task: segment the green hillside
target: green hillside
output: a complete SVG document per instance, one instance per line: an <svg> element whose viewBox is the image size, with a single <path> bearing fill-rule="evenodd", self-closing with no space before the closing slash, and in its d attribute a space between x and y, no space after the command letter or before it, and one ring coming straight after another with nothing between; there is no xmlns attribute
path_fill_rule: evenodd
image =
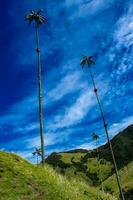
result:
<svg viewBox="0 0 133 200"><path fill-rule="evenodd" d="M133 125L131 125L117 135L112 139L112 144L115 155L115 156L117 163L119 169L123 167L132 161L133 161L133 129ZM111 158L108 144L105 145L100 147L99 149L101 157L107 160L112 162L112 160Z"/></svg>
<svg viewBox="0 0 133 200"><path fill-rule="evenodd" d="M55 168L57 172L61 173L68 177L71 181L74 177L77 181L84 181L88 185L102 189L102 183L105 191L114 194L118 197L118 189L116 181L116 178L114 174L114 170L110 152L108 144L106 144L98 148L99 155L100 159L98 159L97 149L89 151L85 150L74 150L66 152L58 153L53 153L47 158L47 162ZM131 125L112 139L112 143L117 163L120 174L125 195L127 200L133 200L133 184L131 184L133 181L133 144L133 125Z"/></svg>
<svg viewBox="0 0 133 200"><path fill-rule="evenodd" d="M34 165L23 159L17 155L4 152L0 152L0 200L89 200L112 200L119 199L118 189L111 158L109 149L107 144L106 144L98 148L100 156L100 161L98 158L96 149L90 151L86 150L82 150L78 149L66 152L53 153L46 159L47 163L44 167ZM119 171L126 200L133 200L133 154L132 156L133 148L133 124L112 139L113 147L116 155L116 159L119 167ZM102 192L102 185L104 190Z"/></svg>
<svg viewBox="0 0 133 200"><path fill-rule="evenodd" d="M128 200L132 200L133 198L133 161L131 162L119 171L119 174L121 178L123 188L125 196L125 199ZM110 192L112 194L116 196L118 196L118 191L117 187L116 178L114 174L113 175L108 178L108 179L104 181L103 185L106 192Z"/></svg>
<svg viewBox="0 0 133 200"><path fill-rule="evenodd" d="M4 152L0 152L0 199L3 200L89 200L87 199L94 200L98 199L107 200L116 200L116 198L101 192L97 189L89 186L83 182L79 182L74 180L68 180L64 177L58 174L50 167L46 163L45 167L36 166L23 159L17 155Z"/></svg>

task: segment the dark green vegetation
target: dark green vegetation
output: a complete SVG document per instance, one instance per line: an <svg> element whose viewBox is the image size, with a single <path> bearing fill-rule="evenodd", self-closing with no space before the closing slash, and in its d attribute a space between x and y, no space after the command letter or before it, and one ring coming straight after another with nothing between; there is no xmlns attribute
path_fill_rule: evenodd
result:
<svg viewBox="0 0 133 200"><path fill-rule="evenodd" d="M111 195L100 192L99 190L93 187L89 186L83 182L75 181L76 179L70 180L60 175L49 166L45 165L44 167L31 164L27 161L14 154L7 153L3 152L0 152L0 200L89 200L87 199L94 200L116 200L116 198L111 196Z"/></svg>
<svg viewBox="0 0 133 200"><path fill-rule="evenodd" d="M119 193L118 188L114 171L112 158L108 143L98 148L100 159L100 172L99 169L97 154L97 149L89 151L85 150L75 150L67 152L59 153L52 153L47 159L47 163L51 164L57 171L67 176L70 180L74 178L78 180L83 181L90 186L96 187L101 189L100 174L101 174L103 182L104 191L116 195L118 199ZM122 182L123 189L125 196L126 200L133 200L133 124L112 139L112 144L117 163L117 164Z"/></svg>

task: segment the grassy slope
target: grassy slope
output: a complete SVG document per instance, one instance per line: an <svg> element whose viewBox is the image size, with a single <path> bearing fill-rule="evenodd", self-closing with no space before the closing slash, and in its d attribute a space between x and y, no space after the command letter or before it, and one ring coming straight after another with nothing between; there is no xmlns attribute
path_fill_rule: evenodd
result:
<svg viewBox="0 0 133 200"><path fill-rule="evenodd" d="M70 180L74 178L75 179L80 181L84 181L86 183L91 186L98 186L100 183L100 175L101 174L103 180L106 180L111 174L112 170L112 166L111 162L107 161L103 159L101 164L100 166L100 170L99 170L99 166L98 162L97 157L92 157L88 159L87 159L85 163L81 162L82 158L87 154L85 153L53 153L48 157L47 162L53 166L56 170L69 178ZM98 172L100 171L101 172L101 173Z"/></svg>
<svg viewBox="0 0 133 200"><path fill-rule="evenodd" d="M62 157L62 162L63 160L66 164L67 163L71 164L71 160L74 156L75 159L74 160L75 162L79 162L82 156L83 157L87 154L85 153L80 153L82 152L76 153L67 153L63 152L65 153L59 153Z"/></svg>
<svg viewBox="0 0 133 200"><path fill-rule="evenodd" d="M132 191L132 195L130 194L130 198L127 197L126 200L129 200L127 199L132 200L133 198L133 161L131 162L126 166L119 171L120 179L121 177L122 184L124 191L124 193L127 193L129 190ZM110 177L105 181L104 180L103 186L104 184L104 188L106 191L110 191L111 193L116 195L117 197L118 195L118 189L115 188L118 188L116 181L116 179L115 175L113 175ZM132 196L132 199L131 197Z"/></svg>
<svg viewBox="0 0 133 200"><path fill-rule="evenodd" d="M131 125L117 135L112 139L112 144L115 156L117 163L118 168L120 169L132 161L133 161L133 129L133 125ZM101 157L107 160L112 162L111 155L110 153L108 144L101 146L99 149Z"/></svg>
<svg viewBox="0 0 133 200"><path fill-rule="evenodd" d="M93 200L100 199L96 196L102 196L102 200L115 200L115 198L101 193L97 190L93 188L88 186L84 183L73 180L69 181L64 177L56 173L53 169L46 165L44 168L30 164L30 163L16 155L3 152L0 152L0 199L3 200L40 200L86 200L88 199Z"/></svg>

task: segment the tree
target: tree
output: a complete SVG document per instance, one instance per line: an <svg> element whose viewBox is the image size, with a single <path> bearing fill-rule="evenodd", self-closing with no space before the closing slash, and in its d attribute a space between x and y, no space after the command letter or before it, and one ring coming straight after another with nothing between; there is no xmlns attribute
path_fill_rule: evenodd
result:
<svg viewBox="0 0 133 200"><path fill-rule="evenodd" d="M93 132L92 136L93 140L97 143L96 144L97 158L99 171L99 175L102 189L103 193L104 191L103 186L102 173L101 172L100 159L98 148L98 143L99 135L97 133Z"/></svg>
<svg viewBox="0 0 133 200"><path fill-rule="evenodd" d="M93 57L95 56L83 56L83 58L81 62L81 65L83 69L86 64L88 66L90 75L94 89L94 92L96 96L97 101L101 115L104 127L105 133L106 133L107 141L108 141L111 153L114 167L117 181L120 194L122 200L126 199L124 197L124 195L123 193L121 181L119 176L116 162L113 150L111 141L110 141L107 125L104 114L101 104L97 91L98 91L96 87L95 81L93 75L91 68L92 65L96 63L93 61Z"/></svg>
<svg viewBox="0 0 133 200"><path fill-rule="evenodd" d="M39 148L35 148L35 150L32 154L35 156L36 154L37 158L37 166L38 164L38 157L42 155L42 152L40 148L38 149Z"/></svg>
<svg viewBox="0 0 133 200"><path fill-rule="evenodd" d="M26 15L25 19L31 24L33 21L35 26L36 40L36 44L37 48L36 49L38 60L38 88L39 104L39 111L40 127L40 135L41 143L41 147L42 155L41 153L42 159L42 165L44 165L45 158L44 153L44 136L43 123L43 119L42 102L42 82L41 78L42 80L41 74L42 74L40 54L40 50L39 35L39 30L40 26L44 24L46 22L46 18L45 17L41 15L42 10L35 11L33 10L29 12L30 13Z"/></svg>
<svg viewBox="0 0 133 200"><path fill-rule="evenodd" d="M92 137L95 142L96 140L96 148L97 146L97 140L99 139L99 135L94 132L93 131Z"/></svg>

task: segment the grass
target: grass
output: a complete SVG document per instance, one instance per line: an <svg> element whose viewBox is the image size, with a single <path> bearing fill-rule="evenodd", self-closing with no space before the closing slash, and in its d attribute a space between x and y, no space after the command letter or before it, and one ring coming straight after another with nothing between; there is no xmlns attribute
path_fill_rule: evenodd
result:
<svg viewBox="0 0 133 200"><path fill-rule="evenodd" d="M99 166L99 162L97 158L90 158L87 162L87 170L91 177L91 174L96 174L96 175L98 179L99 182L100 178L101 175L102 180L106 180L110 175L112 171L112 164L109 162L103 159L101 159L100 164Z"/></svg>
<svg viewBox="0 0 133 200"><path fill-rule="evenodd" d="M112 163L104 159L101 159L100 169L99 170L98 160L96 157L90 158L88 158L86 162L82 163L80 159L82 156L82 152L80 155L78 151L78 153L59 153L59 155L61 155L60 159L67 164L69 163L70 165L69 167L63 168L58 167L55 169L59 172L63 173L70 181L74 179L78 181L82 181L83 184L83 181L86 185L97 188L101 188L100 173L102 178L103 182L104 191L116 196L117 200L119 197L119 192L115 174L113 172L113 168ZM126 197L126 200L132 200L133 198L133 183L132 185L133 179L133 161L132 161L124 167L119 170L119 173L121 178L123 190ZM84 170L83 166L87 167ZM73 157L73 162L72 160Z"/></svg>
<svg viewBox="0 0 133 200"><path fill-rule="evenodd" d="M92 186L96 186L100 184L100 179L102 176L102 180L105 180L111 175L112 171L112 163L104 159L101 159L100 163L100 169L99 166L99 162L96 156L88 159L84 163L81 161L83 157L87 155L87 153L79 153L81 152L74 153L70 153L66 152L68 153L62 153L54 154L54 158L52 153L51 156L49 156L47 160L49 164L53 165L57 171L65 175L70 179L72 179L74 178L80 181L84 181L85 182L89 185ZM62 163L62 162L65 164L64 166ZM60 160L61 162L61 163L59 162Z"/></svg>
<svg viewBox="0 0 133 200"><path fill-rule="evenodd" d="M126 194L129 190L132 191L133 191L133 160L132 162L120 170L119 173L121 180L123 188L123 189L125 192ZM113 175L110 177L105 181L104 182L103 184L106 191L108 191L118 197L119 196L118 192L118 188L115 175ZM132 198L133 200L133 195ZM127 197L126 200L128 199Z"/></svg>
<svg viewBox="0 0 133 200"><path fill-rule="evenodd" d="M108 200L115 200L115 198L107 194L105 194L94 188L89 186L83 182L80 182L74 179L71 181L55 172L50 166L46 165L44 167L32 165L32 164L16 155L4 152L0 152L0 194L1 200L58 200L89 200L87 199L94 200L99 199Z"/></svg>

